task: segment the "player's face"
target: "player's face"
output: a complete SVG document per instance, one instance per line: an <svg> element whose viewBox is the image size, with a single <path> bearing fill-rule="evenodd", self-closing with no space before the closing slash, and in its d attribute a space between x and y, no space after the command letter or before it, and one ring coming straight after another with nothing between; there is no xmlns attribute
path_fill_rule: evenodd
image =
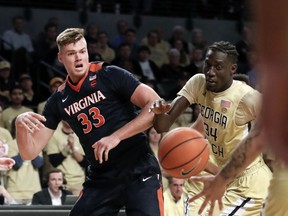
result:
<svg viewBox="0 0 288 216"><path fill-rule="evenodd" d="M206 79L206 89L213 92L221 92L229 88L233 81L233 75L237 69L237 65L232 63L227 56L227 54L220 51L218 51L208 50L205 59L203 67L203 71L205 75Z"/></svg>
<svg viewBox="0 0 288 216"><path fill-rule="evenodd" d="M69 76L74 83L76 83L85 75L89 68L89 60L86 41L84 38L83 38L78 41L74 43L66 44L68 45L63 46L58 54L58 57L59 61L63 63L66 69Z"/></svg>

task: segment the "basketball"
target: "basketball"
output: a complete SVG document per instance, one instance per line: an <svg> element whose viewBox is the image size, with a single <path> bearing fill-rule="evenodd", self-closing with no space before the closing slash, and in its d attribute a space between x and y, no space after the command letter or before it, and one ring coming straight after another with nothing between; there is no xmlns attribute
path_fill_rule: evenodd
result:
<svg viewBox="0 0 288 216"><path fill-rule="evenodd" d="M184 179L196 175L200 172L205 168L208 161L209 155L209 148L208 143L202 134L194 129L186 127L180 127L172 130L165 134L159 144L158 156L160 164L167 174L177 178L181 178Z"/></svg>

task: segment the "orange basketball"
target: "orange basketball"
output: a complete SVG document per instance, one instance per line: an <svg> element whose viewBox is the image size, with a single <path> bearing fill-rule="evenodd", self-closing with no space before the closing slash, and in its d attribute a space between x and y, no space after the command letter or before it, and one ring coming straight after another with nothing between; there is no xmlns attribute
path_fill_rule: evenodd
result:
<svg viewBox="0 0 288 216"><path fill-rule="evenodd" d="M159 161L163 169L170 175L177 178L188 178L192 176L196 175L200 172L205 168L208 161L209 155L209 148L208 143L202 134L195 130L191 128L185 127L181 127L172 130L167 133L162 139L159 145L158 155Z"/></svg>

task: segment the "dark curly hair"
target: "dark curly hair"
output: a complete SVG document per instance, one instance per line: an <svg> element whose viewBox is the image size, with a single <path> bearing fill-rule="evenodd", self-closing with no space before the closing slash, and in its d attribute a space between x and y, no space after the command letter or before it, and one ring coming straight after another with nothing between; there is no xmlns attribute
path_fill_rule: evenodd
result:
<svg viewBox="0 0 288 216"><path fill-rule="evenodd" d="M220 42L215 42L207 48L211 50L216 50L221 52L226 53L233 63L237 63L238 55L239 55L237 51L235 46L229 42L223 41L218 41Z"/></svg>

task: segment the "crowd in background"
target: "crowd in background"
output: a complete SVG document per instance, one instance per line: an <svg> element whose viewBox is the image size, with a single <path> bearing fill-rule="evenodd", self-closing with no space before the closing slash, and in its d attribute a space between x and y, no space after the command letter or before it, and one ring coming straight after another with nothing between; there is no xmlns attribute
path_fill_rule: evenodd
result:
<svg viewBox="0 0 288 216"><path fill-rule="evenodd" d="M42 114L45 102L50 95L63 83L66 77L66 71L57 59L58 48L55 41L58 34L59 21L56 16L50 18L37 37L33 38L25 30L25 19L21 16L15 15L12 20L11 28L1 33L0 74L0 157L12 157L16 162L13 168L9 171L0 171L1 184L11 195L7 203L12 203L11 198L17 203L30 204L34 194L47 186L47 173L56 168L63 172L62 181L58 188L63 186L73 194L78 195L85 177L86 168L88 164L78 139L66 122L62 122L42 153L31 161L23 161L20 157L15 139L15 117L21 113L32 110ZM202 72L203 59L208 45L200 28L194 28L191 39L185 38L185 28L179 25L171 27L170 38L164 38L161 28L151 29L144 38L139 38L135 29L127 24L126 20L119 20L117 24L117 35L110 35L98 28L97 23L91 23L87 25L85 33L90 61L103 61L126 69L142 82L152 87L162 97L167 100L173 99L189 78L195 74ZM242 30L242 38L236 45L239 56L239 68L237 73L249 78L248 84L257 88L254 66L257 62L257 55L251 46L249 27L245 26ZM189 126L199 113L197 106L193 105L183 115L172 128L179 126ZM177 192L181 194L177 199L183 201L181 189L183 182L166 176L163 181L165 188L170 188L170 196ZM162 135L151 129L147 131L152 151L157 155L157 143L160 142ZM172 200L176 200L175 196Z"/></svg>

